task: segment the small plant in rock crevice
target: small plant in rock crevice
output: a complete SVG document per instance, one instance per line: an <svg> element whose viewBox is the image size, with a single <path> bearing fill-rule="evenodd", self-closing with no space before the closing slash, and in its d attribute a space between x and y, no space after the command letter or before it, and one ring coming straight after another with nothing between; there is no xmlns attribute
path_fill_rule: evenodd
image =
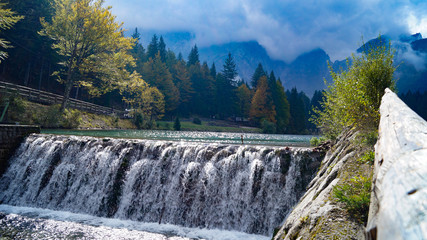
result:
<svg viewBox="0 0 427 240"><path fill-rule="evenodd" d="M333 191L333 195L335 199L339 202L344 203L346 209L349 213L351 215L362 222L366 223L368 215L368 211L370 202L371 189L371 185L372 177L357 176L352 178L346 183L339 185L334 186Z"/></svg>
<svg viewBox="0 0 427 240"><path fill-rule="evenodd" d="M367 152L358 159L357 160L358 162L363 164L366 163L370 163L368 164L372 165L374 164L375 156L375 152L373 151L369 151Z"/></svg>
<svg viewBox="0 0 427 240"><path fill-rule="evenodd" d="M314 147L319 146L322 142L326 142L327 140L327 138L322 136L318 138L316 137L312 137L310 140L310 145Z"/></svg>

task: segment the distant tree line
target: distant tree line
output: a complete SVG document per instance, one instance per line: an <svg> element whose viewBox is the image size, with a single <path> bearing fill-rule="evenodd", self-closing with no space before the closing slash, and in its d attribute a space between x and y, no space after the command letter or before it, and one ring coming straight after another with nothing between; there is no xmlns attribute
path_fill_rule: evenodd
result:
<svg viewBox="0 0 427 240"><path fill-rule="evenodd" d="M308 121L311 115L313 106L319 107L322 99L322 92L317 90L311 100L304 92L300 92L295 88L285 91L280 78L276 78L273 70L269 74L260 63L257 67L249 83L242 79L238 78L237 67L232 55L228 54L221 69L217 71L217 67L214 62L209 66L207 62L201 63L197 45L193 46L186 60L183 57L181 53L176 54L170 49L166 50L166 45L162 36L154 35L146 48L140 43L140 34L136 28L132 35L137 41L132 53L136 61L135 71L139 72L147 83L159 89L165 96L165 102L166 106L165 117L171 120L176 116L189 117L194 115L207 118L237 120L252 126L262 127L268 133L304 133L317 131L315 125Z"/></svg>
<svg viewBox="0 0 427 240"><path fill-rule="evenodd" d="M311 115L313 106L321 107L322 92L316 91L312 99L296 89L284 90L281 79L276 77L273 71L267 72L260 63L249 82L238 78L237 67L232 55L227 55L223 66L218 70L214 63L200 62L198 48L195 44L186 59L167 48L162 36L154 35L146 48L140 43L140 34L136 28L130 38L124 37L120 24L116 24L107 7L102 7L102 0L23 0L9 2L6 8L11 8L19 16L24 16L13 28L0 32L0 36L15 47L7 50L9 57L0 64L0 75L2 79L19 84L57 93L115 108L139 108L134 117L151 124L141 124L142 129L151 127L156 119L162 118L172 120L181 117L197 116L206 118L225 119L237 121L253 126L261 127L268 133L306 133L315 131L316 127L308 121ZM73 36L70 32L77 29L85 29L78 39L71 39L82 55L73 55L76 49L70 47L70 41L65 41L63 36ZM111 33L107 35L99 26L103 24ZM72 9L80 9L74 17L71 13ZM86 40L93 41L89 45ZM73 3L76 7L71 8Z"/></svg>
<svg viewBox="0 0 427 240"><path fill-rule="evenodd" d="M406 92L408 93L399 94L399 97L414 111L425 120L427 121L427 91L426 91L422 93L419 91L414 92L410 91Z"/></svg>

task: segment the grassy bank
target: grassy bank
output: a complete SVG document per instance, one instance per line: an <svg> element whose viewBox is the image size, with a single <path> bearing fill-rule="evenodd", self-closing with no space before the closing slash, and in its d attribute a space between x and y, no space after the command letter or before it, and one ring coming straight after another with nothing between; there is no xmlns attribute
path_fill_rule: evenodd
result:
<svg viewBox="0 0 427 240"><path fill-rule="evenodd" d="M27 101L17 97L10 106L8 112L7 123L18 124L39 125L43 128L62 128L87 130L92 129L103 129L107 130L118 129L135 129L137 128L131 119L120 119L119 117L111 115L102 115L89 113L76 110L70 110L66 116L61 118L59 114L59 106L49 106ZM206 119L199 124L193 123L191 119L183 119L181 122L181 131L200 131L223 132L254 133L262 133L262 129L241 126L234 122L218 120ZM159 121L154 125L154 129L165 130L173 130L174 121Z"/></svg>
<svg viewBox="0 0 427 240"><path fill-rule="evenodd" d="M65 114L61 116L59 110L59 105L54 105L50 106L27 101L21 98L15 97L12 99L8 109L7 116L5 123L32 125L39 125L43 128L60 128L83 129L134 129L136 128L130 119L121 119L116 116L110 115L101 115L89 113L71 109L67 109Z"/></svg>

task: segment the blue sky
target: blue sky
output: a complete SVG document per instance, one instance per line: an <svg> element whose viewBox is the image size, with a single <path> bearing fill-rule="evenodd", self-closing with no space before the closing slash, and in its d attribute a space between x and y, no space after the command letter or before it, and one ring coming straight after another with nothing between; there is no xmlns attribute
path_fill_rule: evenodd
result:
<svg viewBox="0 0 427 240"><path fill-rule="evenodd" d="M124 22L124 27L132 31L136 27L144 31L175 32L190 32L194 37L194 41L200 47L226 43L234 41L256 41L265 47L271 58L283 60L287 62L291 61L301 54L316 48L322 48L329 54L333 61L343 59L351 54L362 42L361 38L368 40L384 33L396 39L399 35L420 32L427 38L427 0L420 1L400 0L274 0L218 0L212 1L198 0L107 0L105 4L113 7L112 12L116 15L118 20Z"/></svg>

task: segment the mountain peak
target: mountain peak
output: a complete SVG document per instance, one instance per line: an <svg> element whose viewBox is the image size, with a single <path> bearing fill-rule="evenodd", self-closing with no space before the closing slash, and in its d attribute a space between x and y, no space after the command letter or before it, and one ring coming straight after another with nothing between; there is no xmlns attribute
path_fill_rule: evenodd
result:
<svg viewBox="0 0 427 240"><path fill-rule="evenodd" d="M401 35L399 38L400 41L402 42L411 43L415 41L423 39L422 38L422 34L420 33L415 33L417 34L409 35Z"/></svg>

